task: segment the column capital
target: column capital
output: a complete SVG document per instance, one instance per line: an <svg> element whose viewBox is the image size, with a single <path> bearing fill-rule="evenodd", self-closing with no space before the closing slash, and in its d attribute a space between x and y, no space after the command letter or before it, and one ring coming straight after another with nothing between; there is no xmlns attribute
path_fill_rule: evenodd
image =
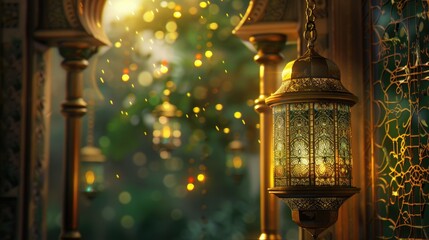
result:
<svg viewBox="0 0 429 240"><path fill-rule="evenodd" d="M85 45L75 44L65 44L58 47L60 55L64 58L64 61L80 61L84 60L87 62L87 61L91 56L97 52L97 47ZM89 64L86 64L85 68L86 66Z"/></svg>
<svg viewBox="0 0 429 240"><path fill-rule="evenodd" d="M287 38L287 36L283 34L279 33L275 33L271 34L262 34L254 35L249 38L249 41L255 46L257 50L257 54L255 55L254 59L257 63L262 64L270 63L275 64L280 62L284 59L280 52L284 49Z"/></svg>

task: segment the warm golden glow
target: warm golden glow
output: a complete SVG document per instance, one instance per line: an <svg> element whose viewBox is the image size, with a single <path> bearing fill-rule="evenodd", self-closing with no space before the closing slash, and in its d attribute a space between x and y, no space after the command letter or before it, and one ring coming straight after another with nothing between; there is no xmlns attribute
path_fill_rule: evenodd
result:
<svg viewBox="0 0 429 240"><path fill-rule="evenodd" d="M193 183L188 183L187 186L187 190L190 191L194 190L195 186Z"/></svg>
<svg viewBox="0 0 429 240"><path fill-rule="evenodd" d="M168 32L175 32L177 29L177 23L173 21L168 21L170 22L167 22L165 27Z"/></svg>
<svg viewBox="0 0 429 240"><path fill-rule="evenodd" d="M206 8L208 5L205 1L201 1L199 4L200 7L202 8Z"/></svg>
<svg viewBox="0 0 429 240"><path fill-rule="evenodd" d="M146 12L143 16L143 20L146 22L152 22L154 20L155 16L153 12L154 11L150 11Z"/></svg>
<svg viewBox="0 0 429 240"><path fill-rule="evenodd" d="M135 14L136 11L140 8L141 8L141 0L117 0L113 1L106 1L107 3L104 10L103 15L103 22L101 25L105 26L115 20L119 20L126 16ZM97 27L99 23L97 21Z"/></svg>
<svg viewBox="0 0 429 240"><path fill-rule="evenodd" d="M197 177L197 179L199 182L203 182L205 179L205 175L203 174L198 174Z"/></svg>
<svg viewBox="0 0 429 240"><path fill-rule="evenodd" d="M166 74L168 71L169 70L167 66L163 65L161 65L160 69L161 73Z"/></svg>
<svg viewBox="0 0 429 240"><path fill-rule="evenodd" d="M170 126L164 126L162 129L162 137L165 138L170 138L171 134L171 130Z"/></svg>
<svg viewBox="0 0 429 240"><path fill-rule="evenodd" d="M209 50L208 49L205 53L205 55L207 58L211 58L213 56L213 52Z"/></svg>
<svg viewBox="0 0 429 240"><path fill-rule="evenodd" d="M159 119L159 123L163 124L163 125L168 123L168 118L164 116L160 116Z"/></svg>
<svg viewBox="0 0 429 240"><path fill-rule="evenodd" d="M319 171L320 175L324 176L326 173L326 167L324 163L321 163L319 166Z"/></svg>
<svg viewBox="0 0 429 240"><path fill-rule="evenodd" d="M181 136L181 131L179 130L174 130L173 133L173 137L178 138Z"/></svg>
<svg viewBox="0 0 429 240"><path fill-rule="evenodd" d="M122 81L126 82L129 81L130 77L128 74L123 74L122 77Z"/></svg>
<svg viewBox="0 0 429 240"><path fill-rule="evenodd" d="M198 59L197 58L194 62L194 66L197 67L201 67L202 65L202 61Z"/></svg>
<svg viewBox="0 0 429 240"><path fill-rule="evenodd" d="M215 22L213 22L209 24L209 28L212 30L214 30L218 29L218 24Z"/></svg>
<svg viewBox="0 0 429 240"><path fill-rule="evenodd" d="M241 168L243 164L242 160L240 156L234 156L232 162L233 162L233 166L235 169L239 169Z"/></svg>
<svg viewBox="0 0 429 240"><path fill-rule="evenodd" d="M85 175L85 179L87 184L90 185L94 184L95 180L95 175L93 171L90 170L86 172Z"/></svg>
<svg viewBox="0 0 429 240"><path fill-rule="evenodd" d="M242 116L241 112L238 112L238 111L234 113L234 117L237 119L241 118Z"/></svg>
<svg viewBox="0 0 429 240"><path fill-rule="evenodd" d="M291 77L292 72L292 68L295 62L296 61L291 61L288 63L287 64L283 70L282 75L282 79L290 79Z"/></svg>
<svg viewBox="0 0 429 240"><path fill-rule="evenodd" d="M188 10L191 15L195 15L198 11L199 10L195 7L190 7L189 10Z"/></svg>
<svg viewBox="0 0 429 240"><path fill-rule="evenodd" d="M163 39L165 34L164 33L163 31L156 31L154 35L156 39L162 40Z"/></svg>
<svg viewBox="0 0 429 240"><path fill-rule="evenodd" d="M176 11L173 13L173 17L176 18L180 18L182 15L180 11Z"/></svg>

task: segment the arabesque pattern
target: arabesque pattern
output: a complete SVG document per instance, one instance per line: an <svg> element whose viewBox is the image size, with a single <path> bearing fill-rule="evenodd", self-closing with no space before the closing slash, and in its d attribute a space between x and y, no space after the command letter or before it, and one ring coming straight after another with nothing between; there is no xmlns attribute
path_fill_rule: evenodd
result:
<svg viewBox="0 0 429 240"><path fill-rule="evenodd" d="M277 105L273 107L274 121L274 163L275 187L300 186L351 186L351 159L350 142L351 138L350 123L350 106L328 101L318 101L316 102L308 102Z"/></svg>
<svg viewBox="0 0 429 240"><path fill-rule="evenodd" d="M428 1L378 1L372 0L370 11L372 19L371 25L372 43L371 47L372 57L371 61L372 73L371 93L372 103L373 145L372 143L374 173L373 180L373 200L376 226L374 228L374 234L377 239L429 239L429 176L429 140L428 136L429 128L429 99L428 95L429 87L429 24Z"/></svg>

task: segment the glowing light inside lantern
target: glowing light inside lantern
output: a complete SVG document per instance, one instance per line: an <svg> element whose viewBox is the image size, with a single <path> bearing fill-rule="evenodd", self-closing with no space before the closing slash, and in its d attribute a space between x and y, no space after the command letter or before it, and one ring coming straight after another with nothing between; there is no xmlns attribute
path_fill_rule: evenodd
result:
<svg viewBox="0 0 429 240"><path fill-rule="evenodd" d="M233 165L233 166L235 169L239 169L241 168L243 164L242 160L240 156L234 156L232 161Z"/></svg>
<svg viewBox="0 0 429 240"><path fill-rule="evenodd" d="M95 175L93 171L90 170L86 172L85 175L86 182L89 186L90 185L94 184L95 180Z"/></svg>

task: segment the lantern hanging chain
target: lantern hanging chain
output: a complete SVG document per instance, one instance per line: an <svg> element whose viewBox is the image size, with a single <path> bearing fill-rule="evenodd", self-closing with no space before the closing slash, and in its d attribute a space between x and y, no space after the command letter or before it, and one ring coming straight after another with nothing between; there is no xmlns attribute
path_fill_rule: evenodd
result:
<svg viewBox="0 0 429 240"><path fill-rule="evenodd" d="M314 47L314 43L317 38L317 34L315 22L316 17L315 17L314 13L316 6L315 0L306 0L306 22L305 26L304 37L307 41L307 47L311 49L315 48Z"/></svg>

